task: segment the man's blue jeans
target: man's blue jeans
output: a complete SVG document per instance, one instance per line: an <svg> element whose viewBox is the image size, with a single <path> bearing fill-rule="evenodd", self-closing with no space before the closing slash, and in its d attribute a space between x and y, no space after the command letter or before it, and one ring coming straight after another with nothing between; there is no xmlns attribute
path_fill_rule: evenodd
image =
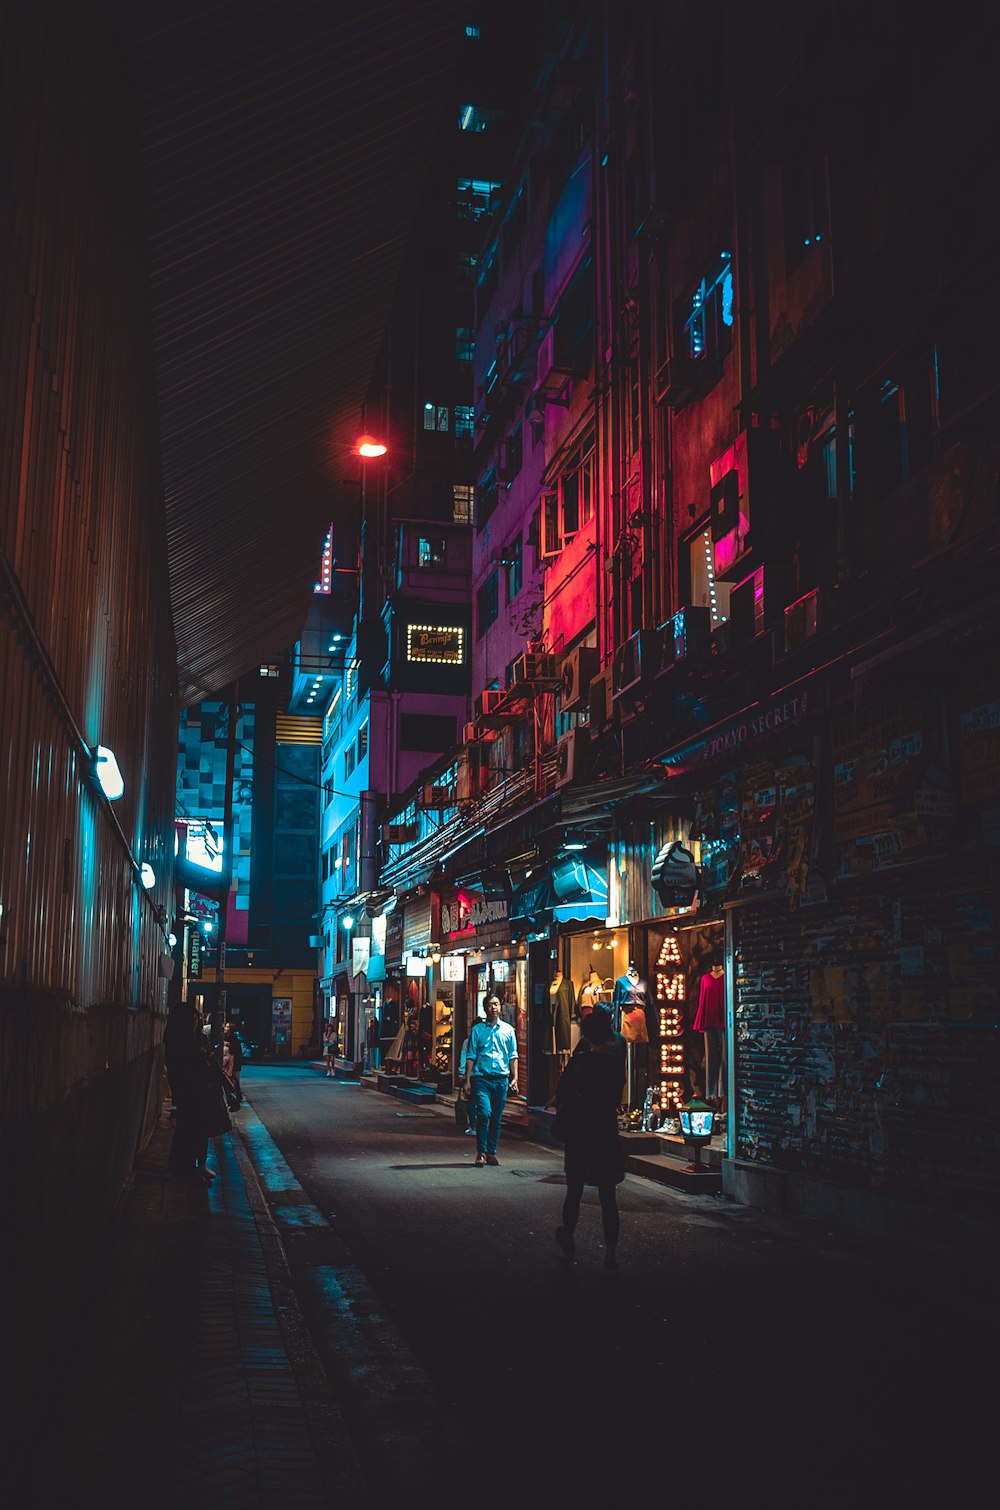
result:
<svg viewBox="0 0 1000 1510"><path fill-rule="evenodd" d="M507 1094L509 1080L506 1074L492 1075L473 1074L471 1081L471 1109L473 1113L478 1153L495 1154L500 1130L501 1117Z"/></svg>

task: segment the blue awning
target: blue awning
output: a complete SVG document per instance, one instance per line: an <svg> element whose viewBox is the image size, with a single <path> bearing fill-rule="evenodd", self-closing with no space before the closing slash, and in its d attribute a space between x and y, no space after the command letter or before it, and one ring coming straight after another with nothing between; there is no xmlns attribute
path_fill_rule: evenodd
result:
<svg viewBox="0 0 1000 1510"><path fill-rule="evenodd" d="M368 985L383 982L386 978L386 962L384 954L371 954L364 971Z"/></svg>
<svg viewBox="0 0 1000 1510"><path fill-rule="evenodd" d="M510 908L511 933L538 932L560 923L575 921L605 924L608 910L608 884L606 871L599 870L578 858L565 857L553 862L538 877L532 877L514 892Z"/></svg>

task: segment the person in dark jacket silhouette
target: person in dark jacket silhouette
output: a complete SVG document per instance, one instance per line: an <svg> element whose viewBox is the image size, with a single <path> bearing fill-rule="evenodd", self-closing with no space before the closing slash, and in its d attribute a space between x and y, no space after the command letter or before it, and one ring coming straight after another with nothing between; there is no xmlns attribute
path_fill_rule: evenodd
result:
<svg viewBox="0 0 1000 1510"><path fill-rule="evenodd" d="M191 1003L180 1002L171 1009L164 1036L166 1068L176 1112L175 1128L168 1160L168 1171L173 1177L190 1183L208 1185L216 1176L207 1166L207 1151L209 1135L209 1108L221 1097L222 1077L204 1035L202 1015Z"/></svg>
<svg viewBox="0 0 1000 1510"><path fill-rule="evenodd" d="M598 1187L605 1244L604 1268L614 1272L618 1267L616 1252L620 1226L615 1189L625 1175L624 1157L618 1134L618 1113L625 1081L625 1048L620 1036L614 1030L609 1012L599 1006L586 1015L581 1025L581 1042L560 1079L556 1092L556 1105L568 1115L564 1161L566 1188L561 1224L556 1230L556 1242L568 1259L575 1259L575 1233L584 1187L587 1183Z"/></svg>

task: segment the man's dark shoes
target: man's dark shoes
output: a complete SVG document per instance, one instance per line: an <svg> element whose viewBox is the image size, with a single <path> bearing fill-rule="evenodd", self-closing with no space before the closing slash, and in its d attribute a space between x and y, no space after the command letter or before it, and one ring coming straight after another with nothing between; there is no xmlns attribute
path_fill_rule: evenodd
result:
<svg viewBox="0 0 1000 1510"><path fill-rule="evenodd" d="M485 1167L487 1160L485 1153L477 1153L474 1163L475 1163L475 1167Z"/></svg>
<svg viewBox="0 0 1000 1510"><path fill-rule="evenodd" d="M491 1166L499 1166L499 1161L496 1155L487 1153L486 1156L486 1163Z"/></svg>
<svg viewBox="0 0 1000 1510"><path fill-rule="evenodd" d="M563 1226L558 1226L555 1232L555 1240L558 1246L566 1257L572 1261L575 1257L575 1245L573 1235L566 1230Z"/></svg>

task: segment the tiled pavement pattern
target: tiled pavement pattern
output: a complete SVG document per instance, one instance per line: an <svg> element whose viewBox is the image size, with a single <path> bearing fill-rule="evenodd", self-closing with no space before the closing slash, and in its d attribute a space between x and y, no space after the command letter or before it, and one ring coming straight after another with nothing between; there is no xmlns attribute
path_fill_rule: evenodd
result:
<svg viewBox="0 0 1000 1510"><path fill-rule="evenodd" d="M216 1139L209 1159L219 1176L208 1192L168 1180L164 1171L171 1133L166 1122L154 1135L106 1249L87 1309L69 1333L39 1418L38 1439L13 1477L21 1480L8 1504L56 1508L142 1506L144 1510L211 1510L332 1506L345 1510L369 1510L371 1502L338 1406L298 1311L283 1250L238 1137Z"/></svg>

